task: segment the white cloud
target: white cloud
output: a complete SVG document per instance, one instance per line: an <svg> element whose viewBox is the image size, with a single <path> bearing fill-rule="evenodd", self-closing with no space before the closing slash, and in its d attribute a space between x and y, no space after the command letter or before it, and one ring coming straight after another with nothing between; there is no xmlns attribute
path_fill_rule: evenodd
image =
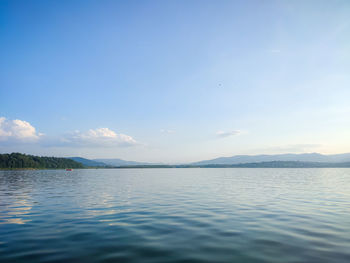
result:
<svg viewBox="0 0 350 263"><path fill-rule="evenodd" d="M61 140L61 144L67 146L71 145L73 146L77 145L82 146L104 146L102 147L111 146L130 146L138 144L136 140L132 137L128 135L122 134L118 134L112 130L108 128L100 128L96 129L91 129L86 132L75 131L75 132L70 134L66 134Z"/></svg>
<svg viewBox="0 0 350 263"><path fill-rule="evenodd" d="M36 141L44 134L38 133L37 133L35 128L28 122L21 120L16 119L14 120L9 120L4 117L0 117L0 141L19 142L31 142Z"/></svg>
<svg viewBox="0 0 350 263"><path fill-rule="evenodd" d="M160 131L161 133L170 134L175 133L175 131L174 130L166 129L161 129Z"/></svg>
<svg viewBox="0 0 350 263"><path fill-rule="evenodd" d="M242 132L238 130L235 130L231 131L217 131L216 134L217 137L224 138L226 137L240 135L241 133Z"/></svg>
<svg viewBox="0 0 350 263"><path fill-rule="evenodd" d="M0 117L0 143L3 145L15 145L25 143L34 143L38 146L45 147L99 147L117 147L140 145L134 138L128 135L116 132L108 128L103 128L91 129L85 132L77 131L74 132L56 136L47 136L36 131L36 130L29 122L17 119L13 120L6 119L5 117Z"/></svg>

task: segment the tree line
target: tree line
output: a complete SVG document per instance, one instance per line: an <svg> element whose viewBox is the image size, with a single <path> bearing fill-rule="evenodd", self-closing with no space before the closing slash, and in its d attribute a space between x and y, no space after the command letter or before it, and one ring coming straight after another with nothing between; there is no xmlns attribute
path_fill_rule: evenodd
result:
<svg viewBox="0 0 350 263"><path fill-rule="evenodd" d="M47 157L42 157L17 153L12 153L10 154L0 154L0 168L10 169L15 168L35 168L55 169L76 168L81 168L85 167L82 164L67 158Z"/></svg>

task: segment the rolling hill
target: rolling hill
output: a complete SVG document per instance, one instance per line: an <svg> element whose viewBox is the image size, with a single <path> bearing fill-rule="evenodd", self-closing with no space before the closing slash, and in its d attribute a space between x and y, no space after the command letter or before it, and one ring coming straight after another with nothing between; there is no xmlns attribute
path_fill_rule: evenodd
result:
<svg viewBox="0 0 350 263"><path fill-rule="evenodd" d="M325 155L317 153L307 153L303 154L289 154L267 155L240 155L229 157L223 157L191 163L191 165L198 165L221 164L226 164L224 165L237 164L251 163L270 162L280 161L291 162L314 162L335 163L350 162L350 153L331 155Z"/></svg>
<svg viewBox="0 0 350 263"><path fill-rule="evenodd" d="M70 157L66 158L82 164L83 165L87 167L104 167L108 166L108 165L102 162L99 162L84 158L80 157Z"/></svg>
<svg viewBox="0 0 350 263"><path fill-rule="evenodd" d="M107 164L107 165L119 167L117 166L126 166L143 165L153 165L155 164L142 162L128 161L120 159L93 159L93 161Z"/></svg>

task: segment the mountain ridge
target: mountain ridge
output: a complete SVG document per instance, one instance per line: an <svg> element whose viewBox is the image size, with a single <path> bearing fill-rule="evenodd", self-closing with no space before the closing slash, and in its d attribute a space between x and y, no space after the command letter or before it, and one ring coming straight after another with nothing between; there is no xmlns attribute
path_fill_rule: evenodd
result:
<svg viewBox="0 0 350 263"><path fill-rule="evenodd" d="M290 153L286 154L282 154L270 155L265 154L261 155L236 155L229 157L220 157L212 159L195 162L189 163L192 165L198 165L219 164L226 165L235 164L256 163L263 162L284 161L307 162L314 162L335 163L350 162L350 153L336 154L330 155L326 155L318 153L309 153L295 154Z"/></svg>
<svg viewBox="0 0 350 263"><path fill-rule="evenodd" d="M0 159L1 163L0 168L4 169L9 168L52 168L57 169L68 168L328 168L345 167L350 168L350 153L330 155L323 155L318 153L298 154L261 155L240 155L229 157L224 157L192 163L182 164L163 164L128 161L120 159L96 159L92 160L80 157L56 158L58 157L43 157L28 155L17 153L0 154Z"/></svg>
<svg viewBox="0 0 350 263"><path fill-rule="evenodd" d="M89 166L103 166L102 163L106 166L112 166L116 167L125 166L147 166L162 165L179 166L183 165L190 166L217 165L227 165L248 164L257 163L280 162L293 162L316 163L343 163L350 162L350 153L335 154L327 155L313 152L315 153L304 153L296 154L292 153L282 154L275 154L245 155L236 155L228 157L220 157L212 159L195 162L187 163L171 164L153 163L132 161L115 158L110 158L88 159L82 158L85 166L87 161L91 161L91 164L95 163L99 163L100 165L86 165ZM73 157L76 158L80 158L82 157Z"/></svg>
<svg viewBox="0 0 350 263"><path fill-rule="evenodd" d="M81 157L68 157L66 158L75 161L84 165L84 166L91 167L102 167L109 166L106 163L100 162L85 158Z"/></svg>
<svg viewBox="0 0 350 263"><path fill-rule="evenodd" d="M155 163L139 162L135 161L131 161L115 158L109 158L111 159L105 158L101 158L103 159L92 159L92 161L104 163L107 165L114 166L124 166L141 165L155 165Z"/></svg>

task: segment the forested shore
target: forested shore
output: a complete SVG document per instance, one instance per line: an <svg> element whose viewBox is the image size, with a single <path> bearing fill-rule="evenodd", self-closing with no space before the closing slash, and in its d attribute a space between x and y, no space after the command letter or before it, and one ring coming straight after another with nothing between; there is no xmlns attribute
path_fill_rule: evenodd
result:
<svg viewBox="0 0 350 263"><path fill-rule="evenodd" d="M48 157L42 157L17 153L12 153L10 154L0 154L0 169L55 169L78 168L85 168L82 164L66 158Z"/></svg>

